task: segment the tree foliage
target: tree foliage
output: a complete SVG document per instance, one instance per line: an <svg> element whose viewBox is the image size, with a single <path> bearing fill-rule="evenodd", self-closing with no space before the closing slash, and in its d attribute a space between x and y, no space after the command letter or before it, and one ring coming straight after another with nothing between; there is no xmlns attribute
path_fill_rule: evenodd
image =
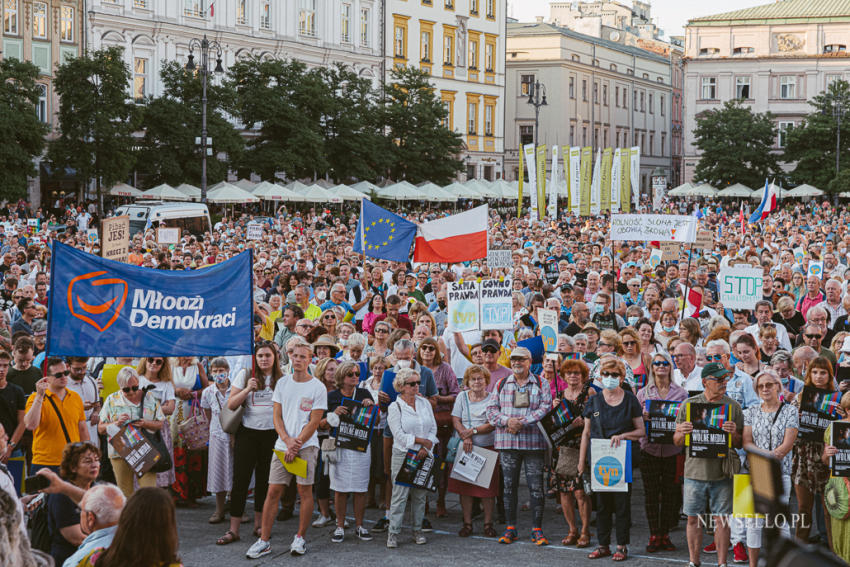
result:
<svg viewBox="0 0 850 567"><path fill-rule="evenodd" d="M738 100L726 101L722 108L709 110L698 116L694 134L696 139L695 144L701 151L701 157L694 174L695 178L706 182L719 188L738 182L751 187L763 186L765 179L781 173L776 155L772 152L776 137L776 128L773 122L774 117L769 113L754 113L750 107L744 105Z"/></svg>
<svg viewBox="0 0 850 567"><path fill-rule="evenodd" d="M0 179L0 198L10 200L26 196L27 177L37 175L33 160L42 153L45 145L44 137L50 128L38 119L36 112L40 91L36 81L39 73L38 66L12 58L5 58L0 63L0 138L4 139L0 147L0 169L5 173Z"/></svg>
<svg viewBox="0 0 850 567"><path fill-rule="evenodd" d="M850 167L850 156L845 157L850 149L850 130L847 126L850 115L850 83L841 80L831 83L826 91L822 92L808 102L814 110L804 118L800 125L789 129L786 134L786 144L784 160L790 163L796 162L796 166L792 173L794 183L807 183L824 190L830 190L830 184L836 177L836 143L838 131L838 118L832 109L843 106L846 120L842 122L841 143L839 155L841 172ZM837 188L846 185L846 181L839 181L831 187Z"/></svg>
<svg viewBox="0 0 850 567"><path fill-rule="evenodd" d="M134 133L138 123L138 109L128 97L128 87L131 75L122 58L122 49L113 47L96 51L71 60L58 67L53 84L60 98L59 113L59 137L49 144L48 157L55 167L73 167L81 180L96 179L99 192L101 185L108 187L127 178L134 165Z"/></svg>
<svg viewBox="0 0 850 567"><path fill-rule="evenodd" d="M174 186L184 183L200 185L201 175L201 148L195 144L195 139L201 135L202 129L201 107L202 93L201 75L187 70L175 62L163 62L160 73L164 89L162 96L149 99L144 106L141 125L144 132L144 138L138 153L139 170L149 176L148 185L154 186L164 182ZM207 157L207 180L210 185L225 179L230 167L236 165L242 157L244 146L243 138L224 113L234 108L236 93L230 84L217 85L210 74L207 91L207 125L208 137L212 138L213 155Z"/></svg>

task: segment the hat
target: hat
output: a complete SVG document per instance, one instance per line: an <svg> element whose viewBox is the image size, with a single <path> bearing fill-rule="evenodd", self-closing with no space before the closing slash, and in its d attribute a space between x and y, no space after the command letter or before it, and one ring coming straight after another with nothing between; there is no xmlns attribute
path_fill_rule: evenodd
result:
<svg viewBox="0 0 850 567"><path fill-rule="evenodd" d="M510 359L517 358L524 358L531 359L532 357L531 352L525 347L517 347L513 349L510 355Z"/></svg>
<svg viewBox="0 0 850 567"><path fill-rule="evenodd" d="M567 291L571 291L573 290L573 286L569 283L565 283L560 286L560 291L563 292Z"/></svg>
<svg viewBox="0 0 850 567"><path fill-rule="evenodd" d="M701 378L718 378L727 376L733 373L724 366L717 362L712 362L703 367L701 374Z"/></svg>
<svg viewBox="0 0 850 567"><path fill-rule="evenodd" d="M588 322L582 329L583 333L584 332L588 330L593 330L599 333L599 329L594 323L590 322Z"/></svg>
<svg viewBox="0 0 850 567"><path fill-rule="evenodd" d="M339 347L331 336L327 334L324 334L317 338L313 345L314 352L316 347L322 346L326 346L332 348L332 354L335 355L339 351Z"/></svg>
<svg viewBox="0 0 850 567"><path fill-rule="evenodd" d="M494 339L487 339L482 342L481 346L482 350L487 347L491 347L495 348L498 353L500 349L500 345L499 342ZM522 348L524 347L519 347Z"/></svg>
<svg viewBox="0 0 850 567"><path fill-rule="evenodd" d="M846 337L840 350L840 352L850 352L850 337Z"/></svg>

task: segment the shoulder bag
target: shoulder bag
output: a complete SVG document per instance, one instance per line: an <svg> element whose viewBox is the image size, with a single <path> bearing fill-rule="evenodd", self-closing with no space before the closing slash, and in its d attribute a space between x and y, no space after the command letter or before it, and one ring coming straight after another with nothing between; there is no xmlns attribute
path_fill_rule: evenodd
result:
<svg viewBox="0 0 850 567"><path fill-rule="evenodd" d="M230 409L227 403L220 407L219 419L222 431L229 434L235 434L241 425L243 416L247 402L247 396L246 400L238 407L234 410Z"/></svg>
<svg viewBox="0 0 850 567"><path fill-rule="evenodd" d="M177 427L178 433L182 440L185 448L191 450L201 450L207 447L209 443L210 433L210 425L205 414L200 408L200 404L196 399L191 402L192 412L188 419L179 422Z"/></svg>
<svg viewBox="0 0 850 567"><path fill-rule="evenodd" d="M165 444L163 440L161 431L156 431L152 432L142 427L137 427L139 432L160 455L160 460L159 458L149 472L157 473L166 472L170 470L172 466L172 458L170 452ZM147 391L148 390L144 389L140 405L142 418L144 418L144 404Z"/></svg>
<svg viewBox="0 0 850 567"><path fill-rule="evenodd" d="M455 459L459 447L462 441L456 429L446 445L446 452L445 463L453 463ZM469 394L466 390L463 394L470 425L472 424L471 416L471 412L469 404Z"/></svg>

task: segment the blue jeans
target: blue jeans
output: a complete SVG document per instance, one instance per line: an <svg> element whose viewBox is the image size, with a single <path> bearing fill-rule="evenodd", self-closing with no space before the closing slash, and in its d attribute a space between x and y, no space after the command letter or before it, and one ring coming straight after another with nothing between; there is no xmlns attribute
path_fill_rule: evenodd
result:
<svg viewBox="0 0 850 567"><path fill-rule="evenodd" d="M500 459L504 484L504 493L505 513L508 526L516 526L518 493L520 474L523 463L525 463L526 479L529 490L533 516L533 528L541 528L544 508L543 478L544 456L543 450L501 450Z"/></svg>

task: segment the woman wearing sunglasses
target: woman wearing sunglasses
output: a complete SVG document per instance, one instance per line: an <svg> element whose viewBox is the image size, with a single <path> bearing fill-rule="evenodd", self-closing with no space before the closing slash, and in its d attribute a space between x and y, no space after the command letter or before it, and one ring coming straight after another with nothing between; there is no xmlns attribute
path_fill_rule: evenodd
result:
<svg viewBox="0 0 850 567"><path fill-rule="evenodd" d="M640 440L642 452L640 466L644 486L645 506L650 532L650 539L645 551L650 553L676 550L669 537L669 531L677 525L681 487L675 482L678 456L682 449L672 444L649 443L647 436ZM644 421L651 419L645 407L648 400L659 400L680 402L688 398L687 391L672 380L673 365L671 357L666 353L656 353L652 359L646 386L638 391L637 398L643 410Z"/></svg>
<svg viewBox="0 0 850 567"><path fill-rule="evenodd" d="M162 431L162 439L169 452L172 453L172 468L168 471L157 474L157 486L168 489L176 481L175 468L174 470L173 440L171 424L171 419L176 407L176 394L173 382L171 366L168 359L163 357L147 357L142 359L137 369L140 376L140 388L144 389L149 386L153 386L148 395L154 397L159 402L166 419L165 427Z"/></svg>
<svg viewBox="0 0 850 567"><path fill-rule="evenodd" d="M99 415L98 433L102 435L107 434L107 426L114 425L120 427L128 422L135 421L137 425L152 432L162 429L165 416L155 395L147 395L144 399L144 408L141 407L143 393L140 387L141 378L135 369L128 366L119 370L116 379L119 390L107 396ZM128 464L119 456L111 444L107 444L108 453L117 484L127 498L134 492L134 482L135 474ZM138 487L156 487L156 473L146 472L138 481Z"/></svg>

